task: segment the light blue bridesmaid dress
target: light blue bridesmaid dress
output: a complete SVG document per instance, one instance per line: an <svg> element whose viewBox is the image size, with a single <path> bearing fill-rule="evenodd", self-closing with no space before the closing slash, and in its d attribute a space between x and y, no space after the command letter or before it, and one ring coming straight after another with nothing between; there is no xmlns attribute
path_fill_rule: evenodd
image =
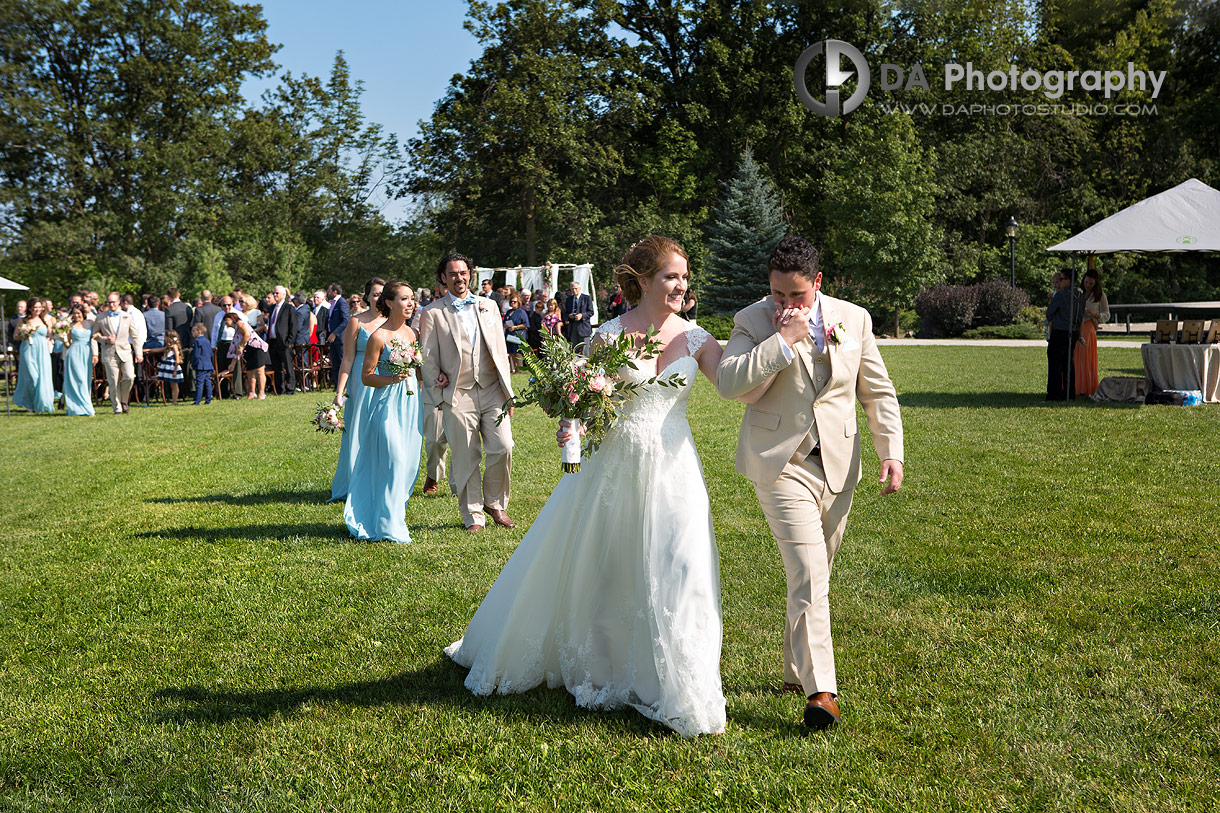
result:
<svg viewBox="0 0 1220 813"><path fill-rule="evenodd" d="M23 341L20 352L17 386L13 398L13 403L33 412L54 412L54 406L50 344L47 340L47 331L44 325L38 328L34 336Z"/></svg>
<svg viewBox="0 0 1220 813"><path fill-rule="evenodd" d="M405 515L408 500L414 489L420 468L422 444L422 419L419 388L414 373L407 381L384 387L365 388L373 394L362 418L364 431L351 474L350 488L344 507L344 520L352 537L365 540L387 540L406 543L411 541ZM391 352L385 347L377 371L385 376L391 374L384 368Z"/></svg>
<svg viewBox="0 0 1220 813"><path fill-rule="evenodd" d="M67 415L76 416L95 415L91 399L92 363L91 333L89 329L74 326L71 330L71 345L64 350L64 398Z"/></svg>
<svg viewBox="0 0 1220 813"><path fill-rule="evenodd" d="M331 502L347 498L351 473L360 445L364 413L375 388L364 387L362 380L362 372L365 349L371 333L361 324L356 339L354 362L348 378L343 418L345 429L342 434L340 449L335 473L332 483Z"/></svg>

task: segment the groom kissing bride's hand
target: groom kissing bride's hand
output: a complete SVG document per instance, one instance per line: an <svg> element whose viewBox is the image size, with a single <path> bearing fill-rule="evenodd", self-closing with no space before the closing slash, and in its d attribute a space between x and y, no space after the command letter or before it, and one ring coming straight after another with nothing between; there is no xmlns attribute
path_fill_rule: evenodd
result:
<svg viewBox="0 0 1220 813"><path fill-rule="evenodd" d="M784 639L784 689L805 695L804 723L813 729L827 728L840 720L828 598L830 569L846 525L855 486L861 480L861 453L855 401L862 403L881 465L880 478L885 495L900 489L903 473L903 439L898 400L872 334L871 318L865 308L821 294L817 251L808 240L790 235L782 239L767 262L771 295L739 312L718 369L717 388L721 396L747 403L737 449L736 471L749 478L781 552L787 579L787 623Z"/></svg>

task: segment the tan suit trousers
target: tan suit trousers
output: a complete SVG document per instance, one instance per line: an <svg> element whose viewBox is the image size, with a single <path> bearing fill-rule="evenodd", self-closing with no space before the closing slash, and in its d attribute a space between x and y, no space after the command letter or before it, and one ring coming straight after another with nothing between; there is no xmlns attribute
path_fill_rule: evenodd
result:
<svg viewBox="0 0 1220 813"><path fill-rule="evenodd" d="M777 481L769 486L755 485L756 494L779 548L785 568L787 585L786 622L783 654L785 682L801 684L806 696L825 691L838 694L828 599L831 567L843 534L853 497L852 488L835 495L828 489L820 458L816 455L804 457L797 454L787 463Z"/></svg>
<svg viewBox="0 0 1220 813"><path fill-rule="evenodd" d="M121 412L123 405L129 403L131 390L134 380L134 364L130 356L125 360L119 357L118 353L112 350L103 350L100 354L102 363L105 373L110 395L115 413Z"/></svg>
<svg viewBox="0 0 1220 813"><path fill-rule="evenodd" d="M468 390L454 390L450 403L442 405L443 429L451 450L449 473L450 487L457 496L465 525L485 525L484 508L507 510L509 500L511 461L513 443L510 419L506 417L497 427L496 421L507 398L499 382L487 386L476 385ZM480 463L485 451L484 473L480 479Z"/></svg>

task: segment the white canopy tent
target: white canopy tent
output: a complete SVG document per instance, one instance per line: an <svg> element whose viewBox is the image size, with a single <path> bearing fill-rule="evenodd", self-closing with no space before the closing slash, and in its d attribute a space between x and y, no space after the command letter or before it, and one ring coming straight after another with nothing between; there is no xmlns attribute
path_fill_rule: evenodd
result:
<svg viewBox="0 0 1220 813"><path fill-rule="evenodd" d="M0 297L0 349L4 354L4 378L6 398L6 415L11 416L11 409L9 388L10 376L10 364L11 356L8 351L7 320L4 311L3 297ZM29 290L28 287L0 276L0 290Z"/></svg>
<svg viewBox="0 0 1220 813"><path fill-rule="evenodd" d="M1075 296L1077 277L1074 256L1078 254L1092 255L1123 252L1179 252L1220 251L1220 192L1197 179L1192 178L1172 188L1127 207L1047 250L1073 254L1070 312L1075 312ZM1067 377L1072 379L1072 354L1069 346L1067 362Z"/></svg>
<svg viewBox="0 0 1220 813"><path fill-rule="evenodd" d="M1082 253L1220 251L1220 192L1197 179L1191 180L1125 208L1064 241L1047 249L1048 251Z"/></svg>
<svg viewBox="0 0 1220 813"><path fill-rule="evenodd" d="M492 279L497 272L502 272L505 277L505 283L518 289L535 290L543 289L550 296L560 295L560 274L579 284L583 292L588 293L592 299L594 314L591 324L596 325L600 322L596 291L594 289L591 264L548 263L543 266L527 267L523 266L509 267L479 267L475 269L479 285L486 279Z"/></svg>

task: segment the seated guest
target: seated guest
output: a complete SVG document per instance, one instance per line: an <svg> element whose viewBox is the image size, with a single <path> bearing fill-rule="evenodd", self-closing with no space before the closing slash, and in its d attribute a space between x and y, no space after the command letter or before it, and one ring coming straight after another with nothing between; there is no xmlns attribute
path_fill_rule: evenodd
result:
<svg viewBox="0 0 1220 813"><path fill-rule="evenodd" d="M153 349L164 347L164 340L166 325L165 312L160 306L160 298L155 295L149 295L146 299L146 307L142 313L146 328L146 336L144 348Z"/></svg>

